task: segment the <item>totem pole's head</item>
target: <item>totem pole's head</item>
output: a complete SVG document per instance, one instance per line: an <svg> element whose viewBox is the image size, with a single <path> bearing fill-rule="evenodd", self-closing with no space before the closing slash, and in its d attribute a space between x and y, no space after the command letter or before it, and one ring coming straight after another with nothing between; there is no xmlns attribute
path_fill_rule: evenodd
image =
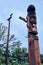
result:
<svg viewBox="0 0 43 65"><path fill-rule="evenodd" d="M33 14L37 14L35 12L35 6L34 5L30 5L27 9L28 16Z"/></svg>

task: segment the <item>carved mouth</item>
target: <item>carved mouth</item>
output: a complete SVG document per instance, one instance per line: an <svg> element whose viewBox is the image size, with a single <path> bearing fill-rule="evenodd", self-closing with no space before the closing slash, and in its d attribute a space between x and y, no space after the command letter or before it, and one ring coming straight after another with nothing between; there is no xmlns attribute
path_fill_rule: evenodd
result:
<svg viewBox="0 0 43 65"><path fill-rule="evenodd" d="M35 24L32 25L32 30L35 31L37 31L37 28Z"/></svg>

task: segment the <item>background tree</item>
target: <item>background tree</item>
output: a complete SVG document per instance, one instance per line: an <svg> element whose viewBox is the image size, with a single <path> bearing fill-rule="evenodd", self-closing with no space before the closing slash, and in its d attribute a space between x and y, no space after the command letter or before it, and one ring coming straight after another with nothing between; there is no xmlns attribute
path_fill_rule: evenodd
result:
<svg viewBox="0 0 43 65"><path fill-rule="evenodd" d="M0 56L4 56L4 58L6 53L6 49L7 37L7 28L4 24L3 26L3 23L0 23ZM9 44L9 48L8 46L9 52L9 57L11 55L10 52L11 52L11 48L17 45L16 43L16 39L14 34L12 34L11 36L10 34Z"/></svg>
<svg viewBox="0 0 43 65"><path fill-rule="evenodd" d="M2 51L3 50L5 52L7 40L7 27L2 24L4 23L0 23L0 51L1 53L0 54L2 54L1 50ZM10 34L9 44L9 48L14 45L13 44L16 46L18 44L15 43L16 39L14 34L12 34L11 36ZM12 44L12 45L11 45L11 44Z"/></svg>

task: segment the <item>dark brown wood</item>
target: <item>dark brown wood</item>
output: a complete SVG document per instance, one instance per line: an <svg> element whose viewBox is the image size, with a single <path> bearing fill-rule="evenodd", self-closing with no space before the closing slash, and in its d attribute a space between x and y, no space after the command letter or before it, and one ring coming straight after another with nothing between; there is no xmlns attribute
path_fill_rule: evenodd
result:
<svg viewBox="0 0 43 65"><path fill-rule="evenodd" d="M32 11L33 9L31 9L31 7L34 8L33 4L32 6L30 6L28 8L30 10L28 11L28 15L27 15L27 28L28 28L28 57L29 57L29 60L28 60L29 65L40 65L42 63L40 62L40 50L39 50L39 40L38 40L38 36L37 36L38 32L37 32L37 26L36 26L37 25L37 21L36 21L36 14L35 14L35 11ZM30 7L30 9L29 8ZM30 21L32 21L30 22ZM34 17L35 16L35 17ZM33 25L34 25L34 26ZM33 28L32 28L33 27Z"/></svg>
<svg viewBox="0 0 43 65"><path fill-rule="evenodd" d="M13 14L12 13L8 19L7 18L8 22L8 32L7 39L6 50L6 65L8 65L8 50L9 42L10 30L10 19L11 19Z"/></svg>
<svg viewBox="0 0 43 65"><path fill-rule="evenodd" d="M10 29L10 21L9 19L8 30L7 40L6 51L6 65L8 65L8 49L9 41Z"/></svg>

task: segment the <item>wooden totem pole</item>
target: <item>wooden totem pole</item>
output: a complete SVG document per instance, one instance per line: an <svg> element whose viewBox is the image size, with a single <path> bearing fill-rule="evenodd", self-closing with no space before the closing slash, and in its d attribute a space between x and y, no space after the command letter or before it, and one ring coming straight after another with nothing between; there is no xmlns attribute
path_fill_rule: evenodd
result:
<svg viewBox="0 0 43 65"><path fill-rule="evenodd" d="M28 47L29 51L29 56L28 54L29 58L29 65L40 65L40 53L39 48L39 44L38 40L39 42L38 38L37 33L38 35L37 28L36 23L37 25L36 16L35 7L32 5L30 5L27 10L28 14L27 15L27 22L28 34L28 40L29 44L28 42L29 49Z"/></svg>
<svg viewBox="0 0 43 65"><path fill-rule="evenodd" d="M40 59L40 53L39 46L39 42L37 34L38 34L37 30L37 26L35 25L37 25L36 16L35 7L32 5L30 5L27 9L27 14L26 21L24 18L20 17L20 19L21 19L27 23L28 33L28 57L29 61L28 59L29 65L40 65L41 64Z"/></svg>

